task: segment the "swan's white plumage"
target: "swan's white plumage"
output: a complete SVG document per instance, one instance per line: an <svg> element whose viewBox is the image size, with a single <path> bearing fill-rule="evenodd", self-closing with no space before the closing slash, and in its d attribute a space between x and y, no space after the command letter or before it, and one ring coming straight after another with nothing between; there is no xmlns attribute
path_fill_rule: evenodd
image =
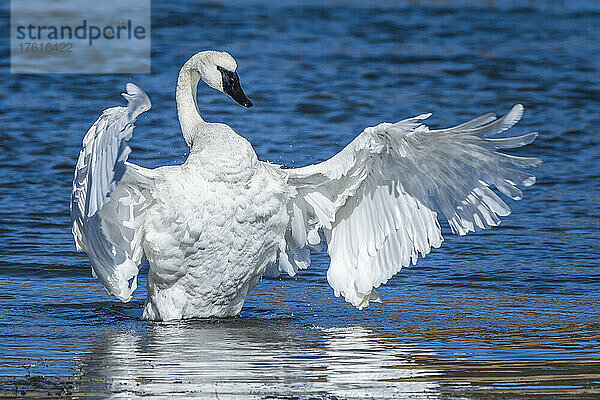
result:
<svg viewBox="0 0 600 400"><path fill-rule="evenodd" d="M143 213L152 200L148 190L155 176L154 172L126 162L130 149L125 142L132 136L135 120L139 114L149 109L152 104L144 92L136 86L130 83L124 96L128 102L127 107L115 107L106 109L85 135L75 171L71 200L71 217L73 225L73 233L78 249L86 251L90 259L93 274L97 277L111 294L124 301L128 301L137 286L136 280L139 265L142 259L142 225Z"/></svg>
<svg viewBox="0 0 600 400"><path fill-rule="evenodd" d="M228 53L202 52L189 59L180 72L177 87L178 114L190 155L184 164L148 170L126 162L135 117L150 108L149 98L135 85L127 84L128 106L107 109L86 134L76 169L71 204L74 235L79 249L88 252L93 271L110 293L127 302L135 290L139 263L145 255L150 263L147 302L143 317L153 320L238 315L247 294L264 273L293 275L310 265L310 248L318 249L325 240L332 261L326 276L335 293L360 308L380 299L376 289L400 270L443 243L438 216L441 212L454 232L460 235L497 225L510 209L492 188L516 200L522 195L518 187L533 185L535 177L519 170L538 165L539 159L510 156L497 151L532 143L535 133L514 137L488 138L512 127L522 117L523 106L517 105L501 119L490 113L453 128L431 131L423 122L430 114L367 128L338 154L324 162L293 170L259 161L250 143L224 124L205 122L197 112L195 97L197 83L200 79L217 90L224 91L217 67L233 70L238 66Z"/></svg>
<svg viewBox="0 0 600 400"><path fill-rule="evenodd" d="M338 154L322 163L288 171L288 184L297 191L293 206L302 210L290 214L292 236L303 238L300 234L294 235L294 230L304 225L295 219L304 218L310 230L322 229L327 242L331 262L328 272L328 280L334 291L359 308L379 297L373 289L386 282L403 267L416 262L418 256L425 256L432 247L439 247L443 240L437 214L442 212L455 233L462 234L497 225L501 217L510 214L510 208L490 189L491 184L510 198L519 199L522 194L516 185L528 186L536 182L534 177L517 169L536 166L540 159L509 156L495 150L505 148L519 147L534 140L536 133L510 138L490 139L486 136L503 132L518 122L523 112L522 105L517 105L500 120L489 114L453 128L431 131L422 122L428 114L391 124L384 123L368 128ZM289 253L298 252L304 245L298 240L288 242ZM311 245L306 240L304 247Z"/></svg>

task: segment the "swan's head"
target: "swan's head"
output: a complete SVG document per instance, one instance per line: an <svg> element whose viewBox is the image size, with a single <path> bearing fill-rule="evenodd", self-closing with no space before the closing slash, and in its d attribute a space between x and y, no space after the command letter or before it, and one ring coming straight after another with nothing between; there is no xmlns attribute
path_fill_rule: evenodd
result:
<svg viewBox="0 0 600 400"><path fill-rule="evenodd" d="M237 64L233 57L228 52L212 51L203 51L192 57L188 62L190 67L198 72L200 78L210 87L227 94L242 106L249 108L254 105L247 97L243 91L238 76L236 72Z"/></svg>

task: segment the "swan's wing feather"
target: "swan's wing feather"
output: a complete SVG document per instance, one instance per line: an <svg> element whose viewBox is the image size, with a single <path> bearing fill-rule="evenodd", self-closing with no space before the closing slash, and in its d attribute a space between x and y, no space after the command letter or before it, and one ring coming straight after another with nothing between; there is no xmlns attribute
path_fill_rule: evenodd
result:
<svg viewBox="0 0 600 400"><path fill-rule="evenodd" d="M515 200L522 196L519 186L529 186L535 182L534 176L519 169L532 167L540 163L539 159L512 156L500 153L499 149L519 147L532 142L537 134L533 133L522 136L492 139L487 136L501 133L513 126L522 117L523 107L517 104L508 114L498 119L490 113L455 127L431 131L423 122L429 113L395 123L384 123L366 129L337 155L321 163L287 171L289 184L294 190L285 254L298 253L299 249L317 244L322 235L327 241L331 261L327 279L337 295L342 295L355 306L362 307L379 298L374 289L420 256L426 255L432 247L439 247L443 240L437 214L442 213L454 232L463 235L469 232L500 224L500 217L510 214L509 206L493 191L492 187Z"/></svg>
<svg viewBox="0 0 600 400"><path fill-rule="evenodd" d="M138 271L138 266L142 259L142 221L143 211L152 201L150 192L156 173L127 162L127 158L131 150L127 144L133 132L135 120L139 114L149 109L151 104L147 95L136 85L128 83L126 87L127 93L123 94L129 104L125 107L115 107L106 109L85 135L75 170L71 199L71 218L73 226L73 233L78 250L83 250L89 255L93 275L97 277L110 293L124 301L129 300L136 287L136 278Z"/></svg>

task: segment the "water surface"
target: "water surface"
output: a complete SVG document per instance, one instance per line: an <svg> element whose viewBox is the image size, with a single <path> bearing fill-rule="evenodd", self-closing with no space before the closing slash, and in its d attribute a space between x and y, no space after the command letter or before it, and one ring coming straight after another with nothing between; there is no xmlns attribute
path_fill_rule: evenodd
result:
<svg viewBox="0 0 600 400"><path fill-rule="evenodd" d="M45 75L9 75L8 40L0 42L0 367L0 396L22 395L100 397L112 394L117 397L296 398L589 398L600 395L600 146L600 45L597 39L600 9L597 2L488 1L340 2L255 2L191 4L173 1L152 6L152 74L129 76ZM525 191L524 201L511 203L514 212L496 229L458 238L445 231L445 245L399 274L380 290L385 301L360 312L333 295L325 277L328 261L326 254L314 253L312 267L295 278L264 279L250 295L239 319L151 323L139 321L144 300L145 274L133 301L124 305L108 295L91 275L85 254L76 253L69 226L68 202L73 170L83 135L102 109L117 104L126 81L134 81L150 94L154 108L136 124L131 160L146 167L180 163L188 154L175 117L174 90L178 68L196 51L211 48L228 50L237 58L242 85L256 106L248 111L208 88L199 88L199 108L207 120L226 122L251 141L261 159L298 167L330 158L366 126L433 111L429 125L441 128L489 111L504 112L519 101L527 111L514 133L541 132L537 142L513 153L535 155L545 161L535 172L539 183Z"/></svg>

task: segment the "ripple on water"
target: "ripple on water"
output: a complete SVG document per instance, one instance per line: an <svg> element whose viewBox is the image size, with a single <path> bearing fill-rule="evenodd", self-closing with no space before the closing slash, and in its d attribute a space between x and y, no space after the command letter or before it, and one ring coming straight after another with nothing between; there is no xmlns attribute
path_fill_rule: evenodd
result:
<svg viewBox="0 0 600 400"><path fill-rule="evenodd" d="M153 74L129 77L73 75L39 76L10 75L6 40L0 48L0 287L0 397L26 394L99 396L107 392L125 397L352 398L590 398L599 396L600 223L599 140L600 47L597 39L600 11L594 2L455 1L417 1L403 6L390 1L305 3L292 1L197 5L180 2L153 4ZM148 168L181 162L188 154L176 120L173 92L178 68L194 51L209 47L229 50L238 59L240 80L256 108L244 111L213 90L199 89L199 105L209 121L226 121L252 142L261 158L297 167L330 158L367 126L432 111L431 127L448 126L488 111L503 112L516 102L524 103L527 112L514 132L540 131L537 141L513 154L540 156L544 162L535 172L538 180L496 230L457 238L445 230L446 243L380 288L384 302L359 312L334 296L326 281L327 255L315 253L312 268L291 279L263 279L249 298L239 318L149 324L139 320L144 302L145 270L132 303L123 304L108 295L91 275L85 256L75 251L70 232L68 204L72 175L82 136L101 110L120 103L119 94L130 77L150 94L154 108L137 122L131 160ZM0 19L0 26L8 29L8 19Z"/></svg>

